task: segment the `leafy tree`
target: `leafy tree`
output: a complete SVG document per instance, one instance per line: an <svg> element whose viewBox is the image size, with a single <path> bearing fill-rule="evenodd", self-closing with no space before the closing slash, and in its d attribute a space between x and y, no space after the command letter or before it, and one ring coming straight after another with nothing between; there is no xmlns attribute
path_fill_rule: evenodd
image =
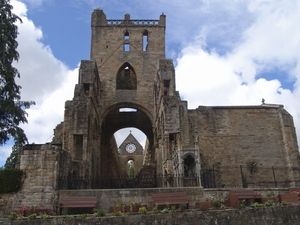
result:
<svg viewBox="0 0 300 225"><path fill-rule="evenodd" d="M15 169L17 164L19 160L20 153L22 149L23 145L21 143L17 142L16 141L13 147L12 146L12 151L9 157L8 157L4 166L5 169Z"/></svg>
<svg viewBox="0 0 300 225"><path fill-rule="evenodd" d="M35 102L21 101L20 91L21 87L15 83L15 78L20 76L18 70L12 66L13 61L17 61L19 58L19 54L17 51L18 44L16 40L18 33L16 22L21 20L19 17L12 13L12 7L10 4L10 0L0 0L0 145L4 145L12 137L16 142L23 143L27 143L27 138L23 130L18 126L22 123L27 123L27 114L25 110L29 108Z"/></svg>

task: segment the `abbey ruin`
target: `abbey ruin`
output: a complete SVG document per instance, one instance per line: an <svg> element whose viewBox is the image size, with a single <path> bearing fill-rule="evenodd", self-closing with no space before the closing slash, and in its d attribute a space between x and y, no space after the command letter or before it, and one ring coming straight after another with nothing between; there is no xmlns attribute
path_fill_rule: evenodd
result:
<svg viewBox="0 0 300 225"><path fill-rule="evenodd" d="M65 103L64 121L54 129L54 138L50 143L26 145L21 156L20 168L26 170L27 176L22 190L18 193L15 201L11 203L13 209L29 203L37 205L42 204L52 207L67 190L83 190L77 195L83 195L84 191L94 189L158 188L185 187L216 188L241 187L290 187L300 185L299 155L295 129L292 116L286 111L282 105L266 104L251 106L200 106L195 109L188 109L188 102L180 100L180 92L176 88L174 63L165 57L166 15L162 14L158 20L133 20L128 13L123 19L107 19L103 10L97 9L92 13L91 26L91 47L90 60L81 61L77 83L75 87L73 99ZM113 133L125 127L134 127L142 131L147 137L146 145L142 147L131 133L121 146L117 146ZM134 162L134 175L128 176L128 161Z"/></svg>

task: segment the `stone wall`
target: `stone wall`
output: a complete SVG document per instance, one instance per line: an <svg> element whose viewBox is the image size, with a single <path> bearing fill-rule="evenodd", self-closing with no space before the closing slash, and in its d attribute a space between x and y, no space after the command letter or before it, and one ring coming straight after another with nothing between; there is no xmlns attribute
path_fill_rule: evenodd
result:
<svg viewBox="0 0 300 225"><path fill-rule="evenodd" d="M214 107L199 107L196 111L190 110L189 115L190 121L195 121L198 128L199 136L199 144L201 156L201 165L202 169L215 168L217 186L220 187L224 186L229 187L242 186L240 175L240 165L244 166L243 173L247 174L248 181L256 182L273 181L272 167L277 168L275 176L281 181L280 186L284 185L284 182L291 186L296 185L288 181L300 179L292 171L293 167L299 167L297 159L298 151L297 140L291 131L295 129L292 122L292 117L279 105L262 105L260 106ZM262 168L270 168L267 170L259 170Z"/></svg>
<svg viewBox="0 0 300 225"><path fill-rule="evenodd" d="M198 224L215 225L219 224L226 225L243 225L247 224L266 225L274 224L279 225L300 225L300 218L299 214L300 206L288 206L260 208L249 208L241 210L234 209L220 210L211 210L202 212L200 211L189 211L178 213L164 214L133 215L114 217L109 216L100 218L92 217L84 219L80 218L68 218L58 217L47 220L36 219L38 220L18 220L14 221L15 225L31 224L32 225L50 225L48 224L57 225L77 225L81 224L90 225L98 224L107 225L112 225L116 224L129 225L173 225L177 224L184 225L191 225ZM9 225L10 223L8 220L0 219L0 223L4 225Z"/></svg>
<svg viewBox="0 0 300 225"><path fill-rule="evenodd" d="M20 169L25 171L26 175L26 178L21 189L18 193L14 194L5 195L6 203L5 211L9 212L14 210L19 209L23 206L37 206L42 209L56 210L55 208L57 196L56 188L57 188L58 165L58 154L57 147L49 144L43 145L28 145L24 147L23 153L21 156Z"/></svg>

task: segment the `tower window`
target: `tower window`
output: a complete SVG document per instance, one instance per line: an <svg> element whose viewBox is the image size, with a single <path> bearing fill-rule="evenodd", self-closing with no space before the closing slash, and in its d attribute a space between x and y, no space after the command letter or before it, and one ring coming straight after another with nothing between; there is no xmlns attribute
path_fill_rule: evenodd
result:
<svg viewBox="0 0 300 225"><path fill-rule="evenodd" d="M127 30L124 34L124 41L123 50L126 51L130 51L129 35L129 33Z"/></svg>
<svg viewBox="0 0 300 225"><path fill-rule="evenodd" d="M169 91L170 85L170 80L164 80L164 95L167 95Z"/></svg>
<svg viewBox="0 0 300 225"><path fill-rule="evenodd" d="M143 46L142 45L143 51L147 51L148 49L148 31L147 30L143 32L143 37L142 44Z"/></svg>
<svg viewBox="0 0 300 225"><path fill-rule="evenodd" d="M126 62L126 63L123 64L118 71L117 75L116 84L117 85L116 88L119 89L136 90L137 88L137 81L135 72L133 68L130 64Z"/></svg>

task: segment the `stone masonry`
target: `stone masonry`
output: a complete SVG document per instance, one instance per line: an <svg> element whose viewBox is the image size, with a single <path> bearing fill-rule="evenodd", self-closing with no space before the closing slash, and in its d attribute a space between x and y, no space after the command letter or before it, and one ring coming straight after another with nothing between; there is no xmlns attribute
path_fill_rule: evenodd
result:
<svg viewBox="0 0 300 225"><path fill-rule="evenodd" d="M161 188L195 186L209 187L209 182L214 181L214 187L240 187L247 185L271 187L269 182L276 178L276 187L288 187L300 185L299 153L293 118L282 105L266 104L251 106L200 106L195 109L188 109L188 102L181 100L179 91L176 90L175 71L172 59L165 59L165 45L166 15L162 14L158 20L133 20L128 13L121 19L107 19L103 10L97 9L92 13L91 28L91 51L90 60L83 60L80 66L78 83L75 87L73 100L65 102L64 121L55 128L52 142L41 145L25 146L21 159L21 169L26 170L27 177L22 190L17 196L13 208L26 204L44 205L54 210L57 206L59 186L58 181L60 176L77 177L118 176L124 173L124 164L120 157L114 134L117 130L128 127L137 127L147 136L142 158L137 161L138 168L135 174L162 174L170 178L161 184ZM185 183L185 179L196 176L197 181L192 185ZM183 175L183 181L177 181L171 178ZM125 108L134 109L131 111L121 111Z"/></svg>

